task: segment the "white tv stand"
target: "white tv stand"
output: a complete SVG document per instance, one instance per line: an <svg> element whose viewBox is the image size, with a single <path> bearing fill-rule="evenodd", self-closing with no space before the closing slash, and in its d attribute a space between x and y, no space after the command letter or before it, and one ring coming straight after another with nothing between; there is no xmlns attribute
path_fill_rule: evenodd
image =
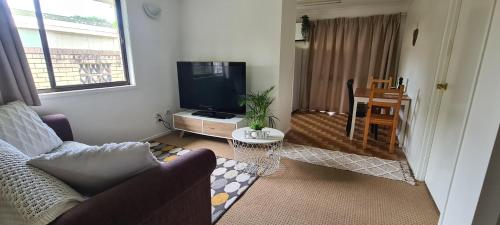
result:
<svg viewBox="0 0 500 225"><path fill-rule="evenodd" d="M236 117L229 119L220 119L197 116L191 115L195 110L188 110L177 113L173 115L173 125L176 130L180 130L181 132L180 136L184 136L184 132L187 132L210 136L228 139L232 139L232 132L237 129L246 126L246 123L242 115L237 115Z"/></svg>

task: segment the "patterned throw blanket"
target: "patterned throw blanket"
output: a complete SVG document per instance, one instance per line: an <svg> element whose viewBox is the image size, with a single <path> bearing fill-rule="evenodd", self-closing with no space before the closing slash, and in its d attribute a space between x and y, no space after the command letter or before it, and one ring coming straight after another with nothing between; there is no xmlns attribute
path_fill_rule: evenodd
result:
<svg viewBox="0 0 500 225"><path fill-rule="evenodd" d="M28 157L11 146L0 140L0 225L44 225L49 223L68 210L77 205L84 200L82 196L64 183L43 171L26 164L29 159Z"/></svg>

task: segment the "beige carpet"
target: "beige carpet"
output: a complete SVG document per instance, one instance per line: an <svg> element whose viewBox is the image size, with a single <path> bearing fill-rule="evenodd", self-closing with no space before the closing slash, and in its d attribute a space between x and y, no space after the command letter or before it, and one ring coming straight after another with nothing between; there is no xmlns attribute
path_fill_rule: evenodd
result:
<svg viewBox="0 0 500 225"><path fill-rule="evenodd" d="M287 224L286 225L412 225L435 225L438 221L438 212L422 182L412 186L399 181L395 181L306 163L282 158L280 171L272 176L259 178L240 200L219 220L218 225L258 224L269 225ZM158 141L191 149L204 148L212 149L217 155L227 158L233 158L233 151L225 140L204 137L196 135L188 135L181 139L174 135L169 135L156 140Z"/></svg>

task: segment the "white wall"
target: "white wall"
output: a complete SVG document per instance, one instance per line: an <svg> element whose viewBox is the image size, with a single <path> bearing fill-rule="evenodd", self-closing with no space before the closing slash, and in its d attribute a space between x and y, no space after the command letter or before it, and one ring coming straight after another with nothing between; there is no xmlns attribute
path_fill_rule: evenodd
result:
<svg viewBox="0 0 500 225"><path fill-rule="evenodd" d="M176 65L179 53L179 25L178 0L156 0L157 4L163 8L163 12L159 20L151 20L143 13L142 6L143 1L133 0L122 1L125 23L130 34L125 36L129 44L128 52L129 56L131 72L135 77L136 87L119 87L114 90L108 89L104 91L84 91L80 94L75 93L53 94L46 96L42 96L42 106L34 108L42 114L55 113L62 113L68 116L77 140L89 144L97 144L130 140L138 140L164 132L166 130L154 122L153 118L154 112L162 112L168 109L177 110L179 106L178 99L178 91Z"/></svg>
<svg viewBox="0 0 500 225"><path fill-rule="evenodd" d="M403 1L381 2L376 2L361 4L338 3L325 5L303 6L298 6L297 20L304 15L308 15L312 20L319 19L326 19L342 17L359 17L376 15L387 14L393 14L407 11L410 1Z"/></svg>
<svg viewBox="0 0 500 225"><path fill-rule="evenodd" d="M404 150L410 165L416 173L417 180L423 180L425 173L419 172L426 169L421 164L423 151L422 146L427 125L430 102L438 67L438 61L440 54L450 1L446 0L435 1L433 0L414 0L410 5L407 14L405 32L403 36L401 56L399 72L399 76L409 80L408 87L408 94L412 100ZM413 33L415 28L419 28L419 34L416 46L411 45Z"/></svg>
<svg viewBox="0 0 500 225"><path fill-rule="evenodd" d="M279 89L277 98L279 105L277 112L277 115L280 120L279 122L282 129L286 132L291 129L290 120L291 122L291 114L293 110L293 95L294 75L295 53L295 36L296 0L283 0L282 7L281 29L280 52L280 60L279 81L278 85Z"/></svg>
<svg viewBox="0 0 500 225"><path fill-rule="evenodd" d="M286 131L290 126L290 121L293 72L293 38L295 26L295 1L287 1L284 5L281 1L253 0L213 0L209 1L195 0L152 0L164 10L159 20L151 20L143 12L141 4L147 0L122 0L126 31L130 67L134 87L120 87L101 90L88 90L65 93L47 94L42 96L42 106L34 108L41 114L62 113L69 117L76 140L90 144L98 144L131 140L139 140L161 134L167 130L153 120L153 115L157 112L163 112L168 109L174 111L179 110L176 60L207 60L246 61L248 65L248 89L254 91L261 91L275 84L276 88L275 94L281 95L273 106L273 111L280 117L279 128Z"/></svg>
<svg viewBox="0 0 500 225"><path fill-rule="evenodd" d="M283 13L283 9L289 9L293 1L289 1L275 0L271 1L265 0L181 0L179 14L181 42L181 59L191 61L245 61L247 65L247 91L262 91L274 85L276 88L275 95L290 95L277 98L272 107L274 112L280 118L279 129L286 130L290 127L289 120L289 115L291 111L291 94L292 84L288 88L288 83L292 81L293 68L293 50L291 54L292 62L288 63L290 59L287 48L293 47L295 24L294 18L290 24L290 12ZM282 20L284 25L292 27L282 27Z"/></svg>
<svg viewBox="0 0 500 225"><path fill-rule="evenodd" d="M500 123L500 104L497 103L500 96L500 90L498 86L500 79L498 72L500 68L498 61L500 57L500 12L500 5L497 1L493 19L490 27L490 31L480 69L471 108L469 114L457 164L449 194L446 210L441 217L441 221L443 225L465 225L472 224L474 216L487 170L489 164ZM494 220L489 222L484 224L494 224ZM495 206L498 207L498 201Z"/></svg>

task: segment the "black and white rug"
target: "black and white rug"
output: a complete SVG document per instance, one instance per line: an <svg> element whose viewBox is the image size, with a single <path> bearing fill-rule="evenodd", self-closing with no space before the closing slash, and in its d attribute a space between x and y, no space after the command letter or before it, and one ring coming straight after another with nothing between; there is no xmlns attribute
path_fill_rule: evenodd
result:
<svg viewBox="0 0 500 225"><path fill-rule="evenodd" d="M412 185L415 185L415 180L411 173L408 163L405 161L400 161L383 159L375 157L358 155L339 151L329 150L308 146L301 145L285 142L282 148L281 156L294 160L344 170L395 180L403 181Z"/></svg>
<svg viewBox="0 0 500 225"><path fill-rule="evenodd" d="M257 178L255 175L244 172L248 165L245 163L236 161L236 160L217 157L217 164L215 169L210 176L211 182L212 223L215 223L245 192L255 181ZM167 163L193 150L191 150L157 142L150 142L150 148L152 152L159 160Z"/></svg>

